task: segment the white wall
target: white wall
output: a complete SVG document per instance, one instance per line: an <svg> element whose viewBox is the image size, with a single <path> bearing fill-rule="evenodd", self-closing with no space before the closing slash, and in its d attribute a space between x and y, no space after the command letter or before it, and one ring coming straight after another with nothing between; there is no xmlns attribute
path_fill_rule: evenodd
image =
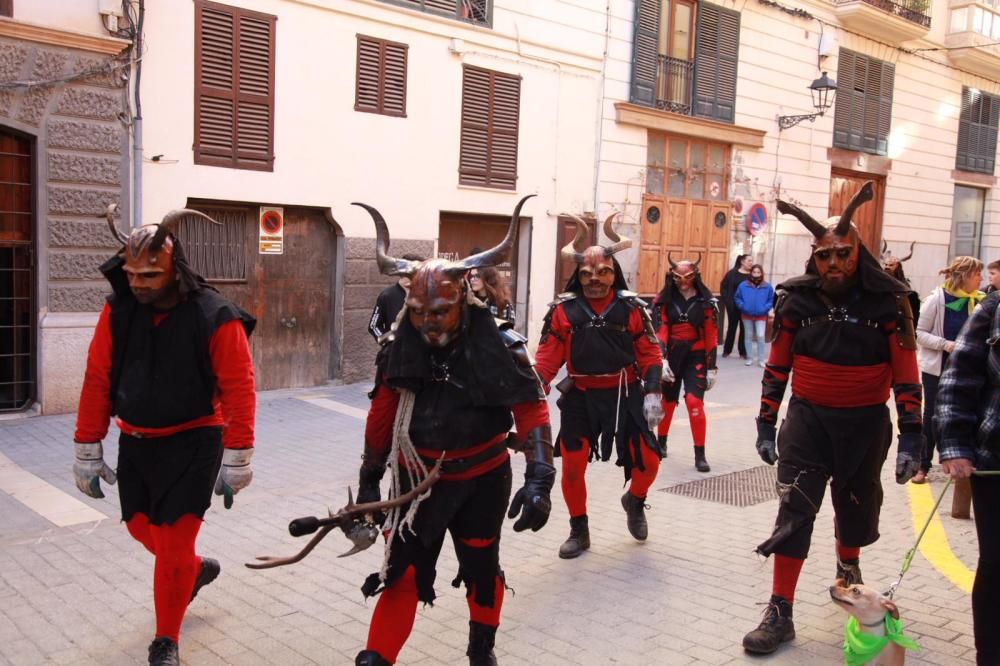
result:
<svg viewBox="0 0 1000 666"><path fill-rule="evenodd" d="M107 5L115 7L120 12L121 2L117 0L18 0L13 3L13 19L42 26L83 33L104 37L109 36L108 31L103 27L99 11Z"/></svg>

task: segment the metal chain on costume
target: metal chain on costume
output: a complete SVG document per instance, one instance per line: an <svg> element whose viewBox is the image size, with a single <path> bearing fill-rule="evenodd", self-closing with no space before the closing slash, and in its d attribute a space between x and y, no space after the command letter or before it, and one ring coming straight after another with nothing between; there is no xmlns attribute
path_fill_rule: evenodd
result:
<svg viewBox="0 0 1000 666"><path fill-rule="evenodd" d="M415 392L400 388L400 398L393 429L392 443L388 460L388 466L390 474L390 484L389 499L399 497L403 492L402 474L405 474L409 488L414 488L428 476L429 472L416 450L409 436L409 429L415 404ZM429 490L413 499L404 515L402 507L394 507L386 518L386 529L388 536L385 547L383 564L379 576L383 583L387 577L392 546L397 536L404 541L406 539L401 533L403 528L411 529L419 505L430 494Z"/></svg>
<svg viewBox="0 0 1000 666"><path fill-rule="evenodd" d="M783 498L793 490L797 491L809 504L818 515L820 509L804 491L798 486L799 478L804 474L808 474L811 470L804 469L799 471L794 480L789 483L783 483L779 481L775 481L775 488L779 498Z"/></svg>

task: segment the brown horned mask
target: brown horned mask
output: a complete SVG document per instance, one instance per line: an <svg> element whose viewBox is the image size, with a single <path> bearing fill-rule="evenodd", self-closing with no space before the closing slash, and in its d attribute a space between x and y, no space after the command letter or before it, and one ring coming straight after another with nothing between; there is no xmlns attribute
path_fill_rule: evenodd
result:
<svg viewBox="0 0 1000 666"><path fill-rule="evenodd" d="M844 289L847 284L852 282L858 269L860 248L862 244L857 227L852 224L851 219L858 207L874 198L874 189L872 181L867 181L853 197L839 216L831 216L822 224L797 206L781 200L776 201L778 212L796 217L814 236L813 257L817 272L826 290L835 292Z"/></svg>
<svg viewBox="0 0 1000 666"><path fill-rule="evenodd" d="M458 261L439 259L416 261L400 259L388 255L390 240L388 227L383 217L374 207L361 203L352 204L363 208L372 216L376 229L376 260L382 275L410 277L410 286L406 301L407 312L410 323L420 334L426 344L441 348L454 340L461 326L463 305L466 299L465 275L470 269L492 267L504 261L512 248L517 235L521 208L526 201L536 195L527 195L517 203L505 238L495 247Z"/></svg>
<svg viewBox="0 0 1000 666"><path fill-rule="evenodd" d="M670 273L675 283L679 288L686 289L692 287L700 274L699 266L702 259L702 253L698 252L698 258L693 262L689 260L683 260L679 262L673 262L670 250L668 251L667 257L670 268Z"/></svg>
<svg viewBox="0 0 1000 666"><path fill-rule="evenodd" d="M902 263L912 258L914 246L916 241L912 241L907 255L901 258L895 255L889 250L887 242L883 240L881 255L883 269L888 273L897 279L905 281Z"/></svg>
<svg viewBox="0 0 1000 666"><path fill-rule="evenodd" d="M589 234L589 227L586 221L575 215L568 215L576 224L576 234L572 242L563 247L561 251L562 258L579 264L578 275L585 297L593 299L605 298L613 285L616 277L613 256L616 252L632 247L631 239L622 239L613 229L612 222L618 213L616 212L607 217L603 225L604 234L612 241L612 245L606 247L599 245L584 247L583 243Z"/></svg>

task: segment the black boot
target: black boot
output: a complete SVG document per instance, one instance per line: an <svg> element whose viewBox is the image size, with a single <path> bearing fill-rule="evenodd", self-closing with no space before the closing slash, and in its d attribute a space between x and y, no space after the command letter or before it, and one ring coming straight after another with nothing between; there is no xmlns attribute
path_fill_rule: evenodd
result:
<svg viewBox="0 0 1000 666"><path fill-rule="evenodd" d="M199 572L196 578L192 592L191 601L193 601L202 587L211 583L217 578L221 570L221 566L217 560L205 557L200 557L200 563Z"/></svg>
<svg viewBox="0 0 1000 666"><path fill-rule="evenodd" d="M627 514L627 526L630 533L636 540L643 541L647 539L648 533L648 526L644 511L645 509L645 497L641 498L633 496L630 492L626 492L621 499L621 503Z"/></svg>
<svg viewBox="0 0 1000 666"><path fill-rule="evenodd" d="M497 666L497 661L493 650L497 628L476 622L470 621L469 642L467 652L470 666Z"/></svg>
<svg viewBox="0 0 1000 666"><path fill-rule="evenodd" d="M658 435L657 437L658 443L663 453L663 458L667 458L667 435Z"/></svg>
<svg viewBox="0 0 1000 666"><path fill-rule="evenodd" d="M179 651L177 643L168 637L160 637L153 640L148 649L148 664L151 666L179 666Z"/></svg>
<svg viewBox="0 0 1000 666"><path fill-rule="evenodd" d="M836 578L844 580L844 586L849 586L855 584L863 584L863 581L859 565L859 559L857 558L842 560L838 558L836 572Z"/></svg>
<svg viewBox="0 0 1000 666"><path fill-rule="evenodd" d="M772 595L769 603L764 612L764 616L759 626L744 637L743 644L745 651L755 654L769 654L775 651L782 643L795 639L794 625L792 618L792 606L783 597Z"/></svg>
<svg viewBox="0 0 1000 666"><path fill-rule="evenodd" d="M370 650L363 650L356 657L355 666L391 666L389 661L385 660L378 652Z"/></svg>
<svg viewBox="0 0 1000 666"><path fill-rule="evenodd" d="M586 514L574 518L570 518L570 524L571 530L568 539L560 546L559 553L559 557L565 559L571 559L579 556L584 551L590 548L590 539L588 521L588 516Z"/></svg>
<svg viewBox="0 0 1000 666"><path fill-rule="evenodd" d="M705 457L705 446L694 446L695 464L697 471L702 472L709 472L711 469Z"/></svg>

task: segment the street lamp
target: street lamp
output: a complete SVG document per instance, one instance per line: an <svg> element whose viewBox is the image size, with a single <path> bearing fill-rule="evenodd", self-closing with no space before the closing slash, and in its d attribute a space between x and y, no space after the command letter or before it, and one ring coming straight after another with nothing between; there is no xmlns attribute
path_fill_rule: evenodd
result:
<svg viewBox="0 0 1000 666"><path fill-rule="evenodd" d="M823 116L833 105L837 86L836 82L828 77L827 72L823 71L821 77L812 82L809 86L811 92L812 100L816 113L798 115L778 116L779 131L790 128L805 120L812 122L818 117Z"/></svg>

